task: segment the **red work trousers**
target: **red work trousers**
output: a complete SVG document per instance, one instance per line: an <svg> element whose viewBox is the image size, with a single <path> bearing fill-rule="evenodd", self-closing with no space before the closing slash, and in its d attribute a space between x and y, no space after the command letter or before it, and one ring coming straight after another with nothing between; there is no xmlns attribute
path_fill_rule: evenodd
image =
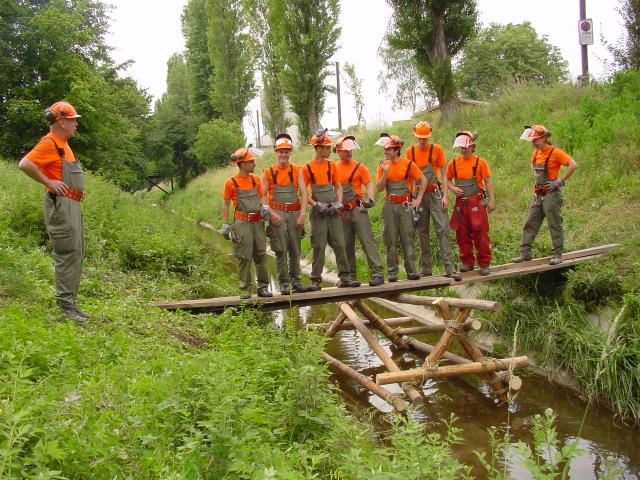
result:
<svg viewBox="0 0 640 480"><path fill-rule="evenodd" d="M492 257L490 246L488 214L487 216L486 206L482 204L482 194L478 194L468 198L456 197L456 202L449 226L456 232L456 239L460 252L460 256L462 264L472 267L475 265L476 259L480 267L489 267ZM475 247L476 254L474 257L474 248Z"/></svg>

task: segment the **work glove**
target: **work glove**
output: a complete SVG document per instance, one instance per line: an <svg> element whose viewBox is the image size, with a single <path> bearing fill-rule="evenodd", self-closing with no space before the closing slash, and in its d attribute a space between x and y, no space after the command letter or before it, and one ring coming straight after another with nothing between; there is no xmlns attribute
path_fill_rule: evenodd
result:
<svg viewBox="0 0 640 480"><path fill-rule="evenodd" d="M268 219L270 215L270 206L265 204L266 205L262 205L261 214L263 220Z"/></svg>
<svg viewBox="0 0 640 480"><path fill-rule="evenodd" d="M552 180L545 182L545 186L547 187L549 191L553 191L556 190L565 185L564 181L559 177L555 180Z"/></svg>
<svg viewBox="0 0 640 480"><path fill-rule="evenodd" d="M329 210L329 206L331 205L324 202L317 202L314 208L315 208L318 213L321 214L326 214Z"/></svg>
<svg viewBox="0 0 640 480"><path fill-rule="evenodd" d="M230 240L232 238L230 237L231 225L226 223L224 224L221 232L223 236L226 240Z"/></svg>
<svg viewBox="0 0 640 480"><path fill-rule="evenodd" d="M337 201L329 204L329 208L328 211L330 215L334 215L338 213L344 206L342 202Z"/></svg>
<svg viewBox="0 0 640 480"><path fill-rule="evenodd" d="M363 202L361 202L364 207L364 208L369 209L375 206L375 200L371 198Z"/></svg>

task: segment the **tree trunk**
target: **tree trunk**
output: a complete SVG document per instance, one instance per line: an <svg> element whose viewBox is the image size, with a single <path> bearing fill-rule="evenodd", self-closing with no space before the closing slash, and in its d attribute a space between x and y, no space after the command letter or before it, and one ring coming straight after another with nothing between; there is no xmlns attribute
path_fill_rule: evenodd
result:
<svg viewBox="0 0 640 480"><path fill-rule="evenodd" d="M432 13L433 31L433 42L431 46L426 45L425 49L431 64L428 72L424 72L432 79L432 84L439 102L441 111L443 118L448 118L450 114L459 108L459 104L451 63L451 56L447 44L444 26L445 22L444 15L436 15Z"/></svg>

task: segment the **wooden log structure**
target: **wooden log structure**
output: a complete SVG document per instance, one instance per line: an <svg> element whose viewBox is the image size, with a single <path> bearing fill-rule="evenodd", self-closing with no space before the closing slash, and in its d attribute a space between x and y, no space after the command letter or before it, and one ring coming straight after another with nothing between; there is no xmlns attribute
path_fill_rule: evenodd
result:
<svg viewBox="0 0 640 480"><path fill-rule="evenodd" d="M383 387L379 386L368 378L325 352L323 352L322 357L334 371L343 375L350 379L355 381L371 392L385 401L399 412L403 412L407 409L404 400L399 396L393 394Z"/></svg>

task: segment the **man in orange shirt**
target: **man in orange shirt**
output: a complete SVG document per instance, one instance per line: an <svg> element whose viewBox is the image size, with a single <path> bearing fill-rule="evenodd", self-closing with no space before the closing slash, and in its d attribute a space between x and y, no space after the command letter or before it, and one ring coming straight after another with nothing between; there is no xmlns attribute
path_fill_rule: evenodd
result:
<svg viewBox="0 0 640 480"><path fill-rule="evenodd" d="M447 169L447 178L449 182L449 188L456 196L456 201L450 224L451 228L456 231L456 239L459 247L462 266L461 271L465 272L473 270L476 260L480 266L480 274L484 276L490 274L489 266L492 258L490 246L488 212L495 210L495 194L487 161L475 154L476 141L477 135L469 131L457 133L453 148L460 148L460 155L449 162ZM474 257L474 245L476 253Z"/></svg>
<svg viewBox="0 0 640 480"><path fill-rule="evenodd" d="M311 233L311 242L313 250L312 263L311 286L306 289L310 291L321 290L322 274L325 258L325 251L327 243L331 246L335 256L340 280L339 287L360 287L360 282L350 280L349 265L346 257L342 224L339 213L343 206L342 202L343 190L339 181L335 164L327 159L331 152L332 142L325 129L317 131L310 141L315 150L314 158L302 168L304 188L311 187L311 194L307 202L313 207L310 215Z"/></svg>
<svg viewBox="0 0 640 480"><path fill-rule="evenodd" d="M376 286L384 283L383 271L380 257L367 210L375 205L374 188L369 171L365 165L353 159L353 151L356 147L355 136L346 136L339 138L333 150L339 154L339 160L336 164L337 175L343 188L343 206L341 213L347 259L349 263L350 280L357 281L355 237L358 237L366 257L371 274L369 285ZM363 184L367 193L367 200L363 202Z"/></svg>
<svg viewBox="0 0 640 480"><path fill-rule="evenodd" d="M255 167L255 156L249 148L240 148L230 158L238 165L239 173L226 181L224 185L222 215L223 226L222 233L225 238L233 241L233 253L239 263L239 275L241 294L240 299L247 299L251 297L252 288L251 261L255 263L257 282L257 296L262 297L271 297L272 293L268 291L269 278L266 266L266 245L265 230L263 220L269 216L270 212L259 176L253 174ZM234 222L233 227L228 223L231 201L234 206Z"/></svg>
<svg viewBox="0 0 640 480"><path fill-rule="evenodd" d="M430 217L433 218L434 227L445 269L445 275L458 281L462 278L456 269L450 242L448 219L448 182L442 184L440 179L445 177L445 156L442 146L430 142L432 127L427 121L420 121L414 127L414 134L418 140L417 144L410 147L407 153L407 158L414 161L420 168L427 179L428 185L420 208L417 229L419 237L421 252L421 276L432 276L432 258L430 240Z"/></svg>
<svg viewBox="0 0 640 480"><path fill-rule="evenodd" d="M404 143L397 135L381 134L380 138L376 144L381 145L384 149L385 160L380 161L377 171L377 187L379 191L386 190L382 213L384 228L384 236L387 252L387 270L389 283L397 281L398 271L398 243L403 249L405 271L409 280L416 280L420 278L420 274L415 271L415 263L414 238L415 230L413 217L422 201L428 181L416 163L401 156L401 149ZM419 182L419 187L416 199L411 198L414 182Z"/></svg>
<svg viewBox="0 0 640 480"><path fill-rule="evenodd" d="M301 281L300 256L300 242L305 220L305 212L307 201L306 192L303 186L303 179L300 167L289 162L293 146L291 137L284 133L276 136L274 147L277 159L276 163L264 169L261 181L263 190L268 193L270 210L270 224L267 230L272 249L275 253L281 295L290 295L292 286L295 293L307 292Z"/></svg>
<svg viewBox="0 0 640 480"><path fill-rule="evenodd" d="M532 127L526 126L521 139L532 142L534 150L530 164L532 173L535 179L533 199L528 209L523 231L520 255L512 260L516 263L532 260L532 245L543 221L546 217L552 240L552 250L549 264L554 265L561 263L564 239L561 209L563 201L562 188L567 180L577 168L577 163L572 158L559 148L553 146L549 140L551 133L544 125L533 125ZM561 165L567 167L563 175L559 176Z"/></svg>
<svg viewBox="0 0 640 480"><path fill-rule="evenodd" d="M67 141L75 135L78 115L74 107L66 101L60 101L55 103L45 111L45 117L50 125L50 132L38 142L36 146L19 161L19 168L36 181L46 186L44 209L45 226L53 246L56 290L55 297L58 304L67 317L79 324L85 324L90 317L77 307L77 298L81 277L84 252L83 224L81 204L84 194L83 172L79 161L77 161Z"/></svg>

